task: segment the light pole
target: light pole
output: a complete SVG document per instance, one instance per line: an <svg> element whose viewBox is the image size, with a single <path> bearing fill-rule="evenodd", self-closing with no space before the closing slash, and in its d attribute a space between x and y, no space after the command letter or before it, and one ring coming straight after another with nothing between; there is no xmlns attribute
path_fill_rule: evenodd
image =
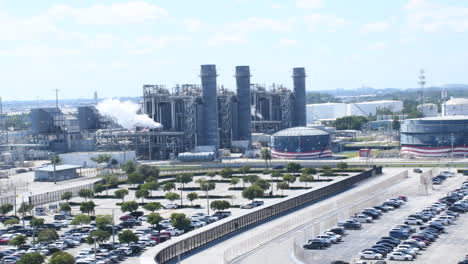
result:
<svg viewBox="0 0 468 264"><path fill-rule="evenodd" d="M94 257L96 261L96 257L97 251L96 253L97 249L96 242L97 236L94 236L92 237L94 241Z"/></svg>

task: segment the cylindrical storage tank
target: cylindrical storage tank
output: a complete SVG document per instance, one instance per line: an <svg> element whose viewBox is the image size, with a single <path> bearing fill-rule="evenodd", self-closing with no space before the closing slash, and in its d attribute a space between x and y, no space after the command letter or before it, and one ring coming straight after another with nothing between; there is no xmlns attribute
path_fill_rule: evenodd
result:
<svg viewBox="0 0 468 264"><path fill-rule="evenodd" d="M468 115L468 99L464 98L455 98L448 101L443 104L444 112L443 110L444 115L448 116L459 115Z"/></svg>
<svg viewBox="0 0 468 264"><path fill-rule="evenodd" d="M323 103L321 104L308 104L306 110L307 108L307 123L313 123L314 120L318 120L318 119L322 120L325 119L333 119L340 118L346 116L347 112L347 105L343 103Z"/></svg>
<svg viewBox="0 0 468 264"><path fill-rule="evenodd" d="M238 102L237 109L238 113L237 117L238 123L238 128L237 137L233 138L236 140L247 140L251 141L251 106L250 83L250 70L249 66L236 66L235 74L237 91Z"/></svg>
<svg viewBox="0 0 468 264"><path fill-rule="evenodd" d="M294 101L293 126L306 126L307 119L306 118L306 86L305 81L306 77L305 68L293 68L293 81L295 98Z"/></svg>
<svg viewBox="0 0 468 264"><path fill-rule="evenodd" d="M429 104L426 104L418 105L416 110L423 114L424 117L433 117L437 116L438 112L438 106L435 104L427 103Z"/></svg>
<svg viewBox="0 0 468 264"><path fill-rule="evenodd" d="M215 158L215 153L213 152L203 152L197 153L187 152L183 152L185 153L181 153L178 155L178 159L183 162L198 162L213 161Z"/></svg>
<svg viewBox="0 0 468 264"><path fill-rule="evenodd" d="M415 119L407 119L401 124L400 133L401 155L405 157L424 157L428 158L433 157L468 156L468 116L447 116L445 117L431 117Z"/></svg>
<svg viewBox="0 0 468 264"><path fill-rule="evenodd" d="M278 132L272 135L271 140L271 149L272 157L278 159L310 159L327 158L332 156L330 140L330 134L322 130L308 127L293 127Z"/></svg>
<svg viewBox="0 0 468 264"><path fill-rule="evenodd" d="M202 89L203 109L203 128L204 134L203 143L198 145L211 145L219 148L218 118L218 113L217 90L217 78L216 65L201 65L201 75L200 73Z"/></svg>

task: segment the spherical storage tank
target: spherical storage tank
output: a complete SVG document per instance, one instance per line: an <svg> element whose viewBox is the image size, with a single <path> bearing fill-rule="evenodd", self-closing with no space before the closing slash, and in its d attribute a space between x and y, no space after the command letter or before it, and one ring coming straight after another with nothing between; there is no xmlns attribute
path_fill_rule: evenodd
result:
<svg viewBox="0 0 468 264"><path fill-rule="evenodd" d="M307 127L293 127L278 132L272 135L271 140L271 144L272 148L271 153L273 158L280 159L314 159L331 157L332 155L330 143L330 137L329 133L319 129Z"/></svg>

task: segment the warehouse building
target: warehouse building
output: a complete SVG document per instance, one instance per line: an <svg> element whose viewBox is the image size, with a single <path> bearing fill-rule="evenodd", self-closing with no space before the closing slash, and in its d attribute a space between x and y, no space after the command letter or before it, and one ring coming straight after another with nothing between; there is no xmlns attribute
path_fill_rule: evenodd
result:
<svg viewBox="0 0 468 264"><path fill-rule="evenodd" d="M56 165L54 173L54 165L48 165L48 166L37 168L35 171L35 177L34 181L47 182L63 181L78 178L79 176L77 170L81 166L71 165Z"/></svg>

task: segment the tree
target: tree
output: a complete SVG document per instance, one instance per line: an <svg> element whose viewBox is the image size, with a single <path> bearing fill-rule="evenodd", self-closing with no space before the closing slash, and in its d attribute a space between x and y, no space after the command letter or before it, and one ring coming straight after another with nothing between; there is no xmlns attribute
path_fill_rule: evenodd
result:
<svg viewBox="0 0 468 264"><path fill-rule="evenodd" d="M367 118L363 116L346 116L341 118L337 118L335 122L334 123L337 130L361 130L364 124L368 122Z"/></svg>
<svg viewBox="0 0 468 264"><path fill-rule="evenodd" d="M114 192L114 194L118 199L122 199L122 204L124 201L124 197L129 194L128 190L126 189L119 189Z"/></svg>
<svg viewBox="0 0 468 264"><path fill-rule="evenodd" d="M19 223L19 220L15 218L11 218L13 219L9 219L3 222L5 223L2 223L6 226L11 226L15 225Z"/></svg>
<svg viewBox="0 0 468 264"><path fill-rule="evenodd" d="M285 181L289 183L290 184L294 184L292 183L296 182L296 178L297 180L296 176L295 176L292 174L287 174L283 175L283 181Z"/></svg>
<svg viewBox="0 0 468 264"><path fill-rule="evenodd" d="M392 129L395 130L400 130L401 124L399 120L399 117L395 115L394 117L393 115L392 125Z"/></svg>
<svg viewBox="0 0 468 264"><path fill-rule="evenodd" d="M267 148L263 148L260 152L260 158L264 160L265 162L265 170L267 167L268 161L271 161L272 157L271 155L271 151Z"/></svg>
<svg viewBox="0 0 468 264"><path fill-rule="evenodd" d="M205 194L207 201L207 213L209 216L209 191L214 190L216 186L217 185L213 182L210 182L205 179L205 178L201 178L197 180L197 182L199 185L201 190L205 192Z"/></svg>
<svg viewBox="0 0 468 264"><path fill-rule="evenodd" d="M78 194L79 196L80 197L85 199L86 202L87 200L87 199L92 197L94 192L89 189L81 189Z"/></svg>
<svg viewBox="0 0 468 264"><path fill-rule="evenodd" d="M166 193L164 197L172 203L174 201L178 199L180 199L180 198L179 194L171 192L167 192L169 193Z"/></svg>
<svg viewBox="0 0 468 264"><path fill-rule="evenodd" d="M6 203L8 204L4 204L0 206L0 214L5 215L12 211L13 211L14 207L12 204Z"/></svg>
<svg viewBox="0 0 468 264"><path fill-rule="evenodd" d="M141 165L137 167L137 171L141 176L142 174L143 179L146 180L150 177L157 179L159 176L160 171L158 167L147 165Z"/></svg>
<svg viewBox="0 0 468 264"><path fill-rule="evenodd" d="M174 189L175 189L175 183L173 182L166 182L163 186L163 191L168 192L169 192Z"/></svg>
<svg viewBox="0 0 468 264"><path fill-rule="evenodd" d="M84 214L78 214L77 216L76 214L71 222L71 224L76 226L77 225L89 224L91 220L89 216Z"/></svg>
<svg viewBox="0 0 468 264"><path fill-rule="evenodd" d="M111 166L113 166L114 167L118 165L119 161L118 163L118 160L117 160L113 158L113 160L112 158L110 162Z"/></svg>
<svg viewBox="0 0 468 264"><path fill-rule="evenodd" d="M74 257L70 254L66 252L60 251L61 252L57 252L53 253L48 263L49 264L74 264L75 262Z"/></svg>
<svg viewBox="0 0 468 264"><path fill-rule="evenodd" d="M147 222L153 226L154 227L159 227L159 223L164 219L159 213L150 213L147 217Z"/></svg>
<svg viewBox="0 0 468 264"><path fill-rule="evenodd" d="M105 189L106 191L106 187L102 184L97 184L95 185L94 186L94 193L100 193L104 191Z"/></svg>
<svg viewBox="0 0 468 264"><path fill-rule="evenodd" d="M267 181L263 179L258 179L254 184L258 186L264 190L265 191L269 189L270 187L270 183Z"/></svg>
<svg viewBox="0 0 468 264"><path fill-rule="evenodd" d="M67 203L63 204L60 204L60 210L67 213L71 212L71 206Z"/></svg>
<svg viewBox="0 0 468 264"><path fill-rule="evenodd" d="M145 189L139 189L141 190L137 190L135 193L136 198L140 198L142 199L142 203L144 202L144 198L148 198L149 196L149 191Z"/></svg>
<svg viewBox="0 0 468 264"><path fill-rule="evenodd" d="M94 210L96 206L94 202L92 201L88 201L90 202L82 202L80 206L80 211L83 213L87 213L89 215L91 213L95 214L94 213L95 210Z"/></svg>
<svg viewBox="0 0 468 264"><path fill-rule="evenodd" d="M65 192L61 195L61 199L64 200L66 200L67 204L69 201L73 196L72 192Z"/></svg>
<svg viewBox="0 0 468 264"><path fill-rule="evenodd" d="M260 179L260 177L256 175L247 175L249 176L244 176L244 179L251 184L253 184Z"/></svg>
<svg viewBox="0 0 468 264"><path fill-rule="evenodd" d="M243 198L254 201L253 200L256 198L262 197L264 194L264 190L260 187L257 185L253 184L253 185L243 190L242 193Z"/></svg>
<svg viewBox="0 0 468 264"><path fill-rule="evenodd" d="M187 198L191 203L192 207L193 205L193 201L199 198L199 195L195 192L191 192L187 194Z"/></svg>
<svg viewBox="0 0 468 264"><path fill-rule="evenodd" d="M288 163L286 168L288 172L296 174L297 173L302 169L302 167L299 163L291 162L289 163Z"/></svg>
<svg viewBox="0 0 468 264"><path fill-rule="evenodd" d="M193 181L193 175L191 174L181 174L176 176L175 180L180 183L180 202L181 208L183 205L183 189L185 188L185 184L189 183Z"/></svg>
<svg viewBox="0 0 468 264"><path fill-rule="evenodd" d="M134 172L128 175L128 183L129 183L135 186L136 184L140 184L144 183L144 178L141 174L137 172Z"/></svg>
<svg viewBox="0 0 468 264"><path fill-rule="evenodd" d="M334 175L331 167L327 165L321 167L323 177L324 176L332 176Z"/></svg>
<svg viewBox="0 0 468 264"><path fill-rule="evenodd" d="M18 213L19 213L24 217L33 210L34 206L24 202L22 204L21 202L20 208L19 206Z"/></svg>
<svg viewBox="0 0 468 264"><path fill-rule="evenodd" d="M214 200L216 201L212 201L210 205L211 209L218 211L222 211L230 208L230 206L231 206L229 202L225 200Z"/></svg>
<svg viewBox="0 0 468 264"><path fill-rule="evenodd" d="M40 264L44 263L45 257L38 252L34 252L36 253L28 253L22 256L16 263L17 264Z"/></svg>
<svg viewBox="0 0 468 264"><path fill-rule="evenodd" d="M95 242L99 244L100 244L107 241L110 237L112 235L108 232L103 230L94 230L93 232L92 230L88 236L87 241L88 244L94 244Z"/></svg>
<svg viewBox="0 0 468 264"><path fill-rule="evenodd" d="M210 179L212 179L217 175L216 172L210 172L206 173L206 176L210 177Z"/></svg>
<svg viewBox="0 0 468 264"><path fill-rule="evenodd" d="M223 168L220 172L220 176L223 178L227 178L225 179L232 177L233 173L234 173L232 169L230 168Z"/></svg>
<svg viewBox="0 0 468 264"><path fill-rule="evenodd" d="M145 204L143 207L145 210L150 211L153 213L156 211L160 210L162 207L161 203L157 202L152 202Z"/></svg>
<svg viewBox="0 0 468 264"><path fill-rule="evenodd" d="M118 238L120 243L125 243L138 242L139 239L137 235L136 235L130 230L124 230L118 234Z"/></svg>
<svg viewBox="0 0 468 264"><path fill-rule="evenodd" d="M57 165L61 163L61 160L59 156L57 155L53 155L50 160L52 164L53 164Z"/></svg>
<svg viewBox="0 0 468 264"><path fill-rule="evenodd" d="M49 229L43 229L39 231L37 238L38 238L38 242L51 242L57 240L58 240L59 237L56 231L57 230Z"/></svg>
<svg viewBox="0 0 468 264"><path fill-rule="evenodd" d="M128 202L123 202L121 205L121 211L124 212L132 212L137 210L139 206L137 202L133 201L126 201Z"/></svg>
<svg viewBox="0 0 468 264"><path fill-rule="evenodd" d="M95 219L96 226L97 228L102 230L106 227L112 224L113 220L111 215L97 215Z"/></svg>
<svg viewBox="0 0 468 264"><path fill-rule="evenodd" d="M304 168L303 171L303 173L311 175L316 175L317 173L317 169L315 168Z"/></svg>
<svg viewBox="0 0 468 264"><path fill-rule="evenodd" d="M299 178L300 183L301 182L304 182L305 184L306 189L307 187L307 183L309 182L313 182L314 180L314 176L309 174L307 174L303 172Z"/></svg>
<svg viewBox="0 0 468 264"><path fill-rule="evenodd" d="M30 224L31 227L39 227L44 225L45 221L45 219L41 218L37 218L35 217L31 219Z"/></svg>
<svg viewBox="0 0 468 264"><path fill-rule="evenodd" d="M98 155L90 158L91 160L99 164L104 163L109 163L109 162L111 158L112 157L108 154L100 154Z"/></svg>
<svg viewBox="0 0 468 264"><path fill-rule="evenodd" d="M285 189L289 189L289 185L288 182L282 181L283 182L278 182L277 185L277 189L280 189L282 194L283 197L283 192Z"/></svg>
<svg viewBox="0 0 468 264"><path fill-rule="evenodd" d="M128 174L130 174L136 171L136 163L130 160L127 161L122 165L121 166L124 171Z"/></svg>
<svg viewBox="0 0 468 264"><path fill-rule="evenodd" d="M144 189L150 191L150 196L152 196L152 191L157 191L159 188L159 183L158 183L154 181L150 181L140 186L141 189Z"/></svg>
<svg viewBox="0 0 468 264"><path fill-rule="evenodd" d="M16 247L20 247L22 245L26 244L27 238L27 237L23 235L20 235L15 237L9 241L9 244Z"/></svg>
<svg viewBox="0 0 468 264"><path fill-rule="evenodd" d="M235 187L239 182L239 178L235 177L232 177L231 180L230 184L233 185L234 189Z"/></svg>
<svg viewBox="0 0 468 264"><path fill-rule="evenodd" d="M172 213L170 217L171 225L176 228L182 230L188 230L190 226L191 222L191 219L186 217L187 216L183 213Z"/></svg>
<svg viewBox="0 0 468 264"><path fill-rule="evenodd" d="M348 168L348 164L344 162L341 162L337 164L337 168L341 170L342 172Z"/></svg>

